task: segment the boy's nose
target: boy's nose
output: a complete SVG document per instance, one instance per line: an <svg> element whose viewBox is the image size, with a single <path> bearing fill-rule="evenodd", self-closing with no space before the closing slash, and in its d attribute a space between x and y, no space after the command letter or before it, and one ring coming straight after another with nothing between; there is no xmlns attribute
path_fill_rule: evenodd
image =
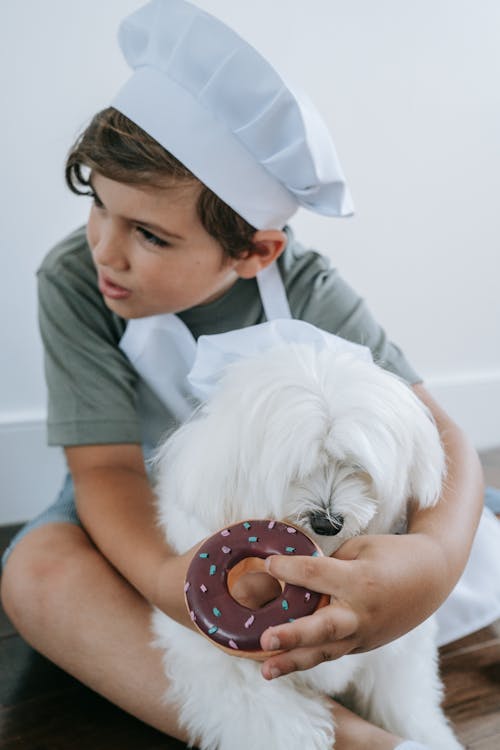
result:
<svg viewBox="0 0 500 750"><path fill-rule="evenodd" d="M92 249L92 253L94 260L98 265L110 268L119 271L123 271L129 269L129 261L122 241L116 233L108 232L104 232L99 237L97 242Z"/></svg>

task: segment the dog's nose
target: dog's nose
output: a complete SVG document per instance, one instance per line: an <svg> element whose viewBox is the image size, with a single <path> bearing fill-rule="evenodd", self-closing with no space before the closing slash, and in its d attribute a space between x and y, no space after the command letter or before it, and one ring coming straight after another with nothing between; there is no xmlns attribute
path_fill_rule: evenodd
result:
<svg viewBox="0 0 500 750"><path fill-rule="evenodd" d="M312 529L319 535L335 535L340 532L344 523L344 519L342 515L336 514L331 518L322 513L312 513L310 516L310 521Z"/></svg>

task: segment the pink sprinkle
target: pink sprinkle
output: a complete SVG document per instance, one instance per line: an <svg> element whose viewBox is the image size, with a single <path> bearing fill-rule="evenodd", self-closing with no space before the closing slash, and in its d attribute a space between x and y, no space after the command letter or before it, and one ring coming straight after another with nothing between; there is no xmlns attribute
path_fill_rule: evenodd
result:
<svg viewBox="0 0 500 750"><path fill-rule="evenodd" d="M190 611L190 616L192 621L195 622L196 620L196 616L194 612L195 611Z"/></svg>
<svg viewBox="0 0 500 750"><path fill-rule="evenodd" d="M311 597L311 596L310 592L306 592L305 597L305 601L309 601Z"/></svg>
<svg viewBox="0 0 500 750"><path fill-rule="evenodd" d="M230 535L230 531L228 529L224 529L226 530L221 531L221 535L225 537L229 536Z"/></svg>
<svg viewBox="0 0 500 750"><path fill-rule="evenodd" d="M238 647L234 640L229 640L229 646L234 649L238 649Z"/></svg>
<svg viewBox="0 0 500 750"><path fill-rule="evenodd" d="M244 624L245 628L249 628L253 623L255 618L254 617L252 614Z"/></svg>
<svg viewBox="0 0 500 750"><path fill-rule="evenodd" d="M290 534L294 534L296 533L296 529L292 527L287 527L287 532Z"/></svg>
<svg viewBox="0 0 500 750"><path fill-rule="evenodd" d="M273 529L276 523L273 519L268 525L268 529Z"/></svg>
<svg viewBox="0 0 500 750"><path fill-rule="evenodd" d="M190 583L188 582L186 582L184 586L184 592L187 592L188 591L190 587Z"/></svg>
<svg viewBox="0 0 500 750"><path fill-rule="evenodd" d="M231 548L227 546L224 546L220 549L224 552L222 553L229 554L231 552Z"/></svg>
<svg viewBox="0 0 500 750"><path fill-rule="evenodd" d="M203 593L206 593L208 589L207 588L203 583L202 585L201 583L200 588Z"/></svg>

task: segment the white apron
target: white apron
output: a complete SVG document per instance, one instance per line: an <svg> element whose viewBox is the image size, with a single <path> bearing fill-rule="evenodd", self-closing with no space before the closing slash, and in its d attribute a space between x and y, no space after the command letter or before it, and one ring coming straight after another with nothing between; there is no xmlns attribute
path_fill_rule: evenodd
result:
<svg viewBox="0 0 500 750"><path fill-rule="evenodd" d="M206 397L222 364L265 348L274 342L316 340L319 345L327 344L341 350L355 350L360 357L371 359L370 350L292 318L285 290L277 264L273 264L257 275L258 288L268 323L213 336L201 336L197 342L183 321L176 314L165 314L130 320L119 345L141 377L180 423L189 418L200 399ZM489 624L500 617L500 525L490 510L484 510L468 564L461 579L448 599L437 612L439 628L439 645L453 641Z"/></svg>

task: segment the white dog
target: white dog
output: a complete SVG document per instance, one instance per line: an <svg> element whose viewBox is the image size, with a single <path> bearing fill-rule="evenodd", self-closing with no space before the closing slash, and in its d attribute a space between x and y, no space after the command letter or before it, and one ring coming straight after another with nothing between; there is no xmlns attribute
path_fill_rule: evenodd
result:
<svg viewBox="0 0 500 750"><path fill-rule="evenodd" d="M180 554L224 526L249 518L286 519L302 527L328 556L354 535L396 532L404 529L408 497L425 507L433 505L439 497L445 469L444 456L435 424L412 390L397 377L350 354L334 354L330 350L295 344L230 364L212 398L162 446L158 460L159 515L168 543ZM442 694L432 618L397 641L367 653L352 655L268 682L261 675L259 662L230 656L201 636L156 610L152 618L156 644L164 649L164 666L172 687L166 696L180 707L180 720L187 729L191 742L207 750L330 750L334 745L334 719L326 696L341 696L348 691L350 702L366 718L400 736L422 742L436 750L456 750L460 748L440 708Z"/></svg>

